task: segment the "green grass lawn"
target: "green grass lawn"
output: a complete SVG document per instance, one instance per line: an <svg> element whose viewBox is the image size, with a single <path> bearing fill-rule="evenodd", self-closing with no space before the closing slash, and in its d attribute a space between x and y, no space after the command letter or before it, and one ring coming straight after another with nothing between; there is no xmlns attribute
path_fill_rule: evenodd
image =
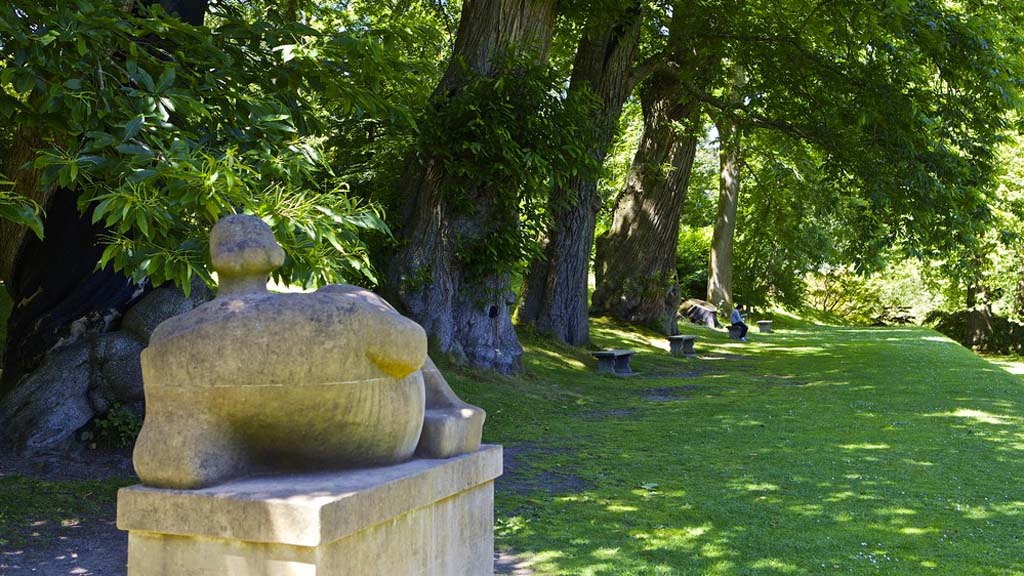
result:
<svg viewBox="0 0 1024 576"><path fill-rule="evenodd" d="M496 483L496 545L531 561L538 574L1024 574L1024 381L930 330L921 328L877 329L824 327L777 320L778 333L752 336L748 344L728 341L723 333L693 327L703 359L669 358L666 341L598 321L593 335L599 347L631 347L639 352L632 365L640 374L627 378L595 374L588 354L527 337L527 375L511 378L449 370L450 380L464 398L489 410L484 440L506 446L506 475Z"/></svg>

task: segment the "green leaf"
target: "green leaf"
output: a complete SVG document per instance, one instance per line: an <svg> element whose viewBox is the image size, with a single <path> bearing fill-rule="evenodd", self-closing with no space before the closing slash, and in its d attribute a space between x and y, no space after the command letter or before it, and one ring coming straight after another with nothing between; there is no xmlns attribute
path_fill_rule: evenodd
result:
<svg viewBox="0 0 1024 576"><path fill-rule="evenodd" d="M134 80L142 84L150 93L155 92L155 84L150 74L145 70L141 68L137 68L136 73L132 76Z"/></svg>
<svg viewBox="0 0 1024 576"><path fill-rule="evenodd" d="M147 217L145 211L139 210L136 216L136 223L138 227L145 237L149 238L149 222Z"/></svg>
<svg viewBox="0 0 1024 576"><path fill-rule="evenodd" d="M138 115L126 124L124 133L122 137L122 143L136 136L140 131L145 121L144 116Z"/></svg>
<svg viewBox="0 0 1024 576"><path fill-rule="evenodd" d="M288 44L286 45L281 45L274 48L272 50L277 52L281 52L282 61L286 63L295 58L295 51L296 45L292 44Z"/></svg>
<svg viewBox="0 0 1024 576"><path fill-rule="evenodd" d="M29 203L16 200L11 201L9 198L0 196L0 218L5 219L30 228L41 241L44 237L43 224L35 208Z"/></svg>
<svg viewBox="0 0 1024 576"><path fill-rule="evenodd" d="M176 73L174 67L168 67L161 75L157 82L155 92L160 93L165 92L174 82Z"/></svg>
<svg viewBox="0 0 1024 576"><path fill-rule="evenodd" d="M132 144L119 144L116 148L116 150L124 154L136 156L144 156L148 158L154 157L154 153L148 147Z"/></svg>

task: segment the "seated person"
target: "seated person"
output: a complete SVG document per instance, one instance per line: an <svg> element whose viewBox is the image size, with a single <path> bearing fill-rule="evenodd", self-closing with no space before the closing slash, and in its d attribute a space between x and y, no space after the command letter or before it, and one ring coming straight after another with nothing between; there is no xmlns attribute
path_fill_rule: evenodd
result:
<svg viewBox="0 0 1024 576"><path fill-rule="evenodd" d="M732 312L730 316L731 326L740 328L740 340L746 343L746 335L749 329L743 320L744 316L742 313L742 304L737 304Z"/></svg>

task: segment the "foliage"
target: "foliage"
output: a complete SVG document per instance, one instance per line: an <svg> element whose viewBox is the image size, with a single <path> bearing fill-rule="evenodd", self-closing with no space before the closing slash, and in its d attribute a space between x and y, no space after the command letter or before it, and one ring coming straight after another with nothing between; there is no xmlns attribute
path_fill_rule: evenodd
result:
<svg viewBox="0 0 1024 576"><path fill-rule="evenodd" d="M163 13L159 6L131 15L109 0L82 0L70 3L16 3L0 8L0 115L23 129L45 134L49 145L37 151L34 167L41 171L39 186L69 188L78 194L80 209L108 228L102 263L155 283L173 281L187 289L194 273L209 279L202 240L212 223L225 214L242 211L258 214L271 223L289 255L280 275L282 280L312 283L341 280L375 281L360 234L386 231L375 208L351 200L322 157L323 125L313 106L318 98L330 99L336 109L357 117L397 113L377 96L372 74L382 74L388 57L369 31L323 31L297 23L241 20L229 3L220 3L213 28L193 27Z"/></svg>
<svg viewBox="0 0 1024 576"><path fill-rule="evenodd" d="M526 263L540 249L536 242L545 228L546 209L552 188L567 186L569 178L595 173L599 168L588 152L585 139L592 107L596 105L592 98L563 99L559 91L561 80L550 67L533 63L529 56L508 56L499 67L503 72L495 76L483 75L465 68L461 70L462 83L455 93L438 97L434 111L422 121L418 151L421 157L438 157L446 176L443 191L453 212L447 217L454 221L478 211L486 213L487 229L465 238L457 249L459 258L472 273L499 270L510 270Z"/></svg>
<svg viewBox="0 0 1024 576"><path fill-rule="evenodd" d="M109 409L106 414L93 420L90 425L89 429L82 432L80 439L84 442L107 448L125 448L133 446L142 426L141 420L131 411L119 404L114 403Z"/></svg>
<svg viewBox="0 0 1024 576"><path fill-rule="evenodd" d="M604 204L605 214L603 220L610 221L605 224L605 228L610 225L611 213L610 209L611 204L607 200L612 199L624 189L631 164L643 130L643 120L640 102L638 98L630 98L624 105L616 136L608 150L604 163L602 176L598 183L598 188L601 198L606 200Z"/></svg>
<svg viewBox="0 0 1024 576"><path fill-rule="evenodd" d="M8 220L15 223L29 227L38 238L43 239L43 226L41 216L42 211L40 206L32 200L14 192L14 182L3 179L4 175L0 174L0 219Z"/></svg>
<svg viewBox="0 0 1024 576"><path fill-rule="evenodd" d="M418 137L418 127L414 119L428 109L432 92L442 75L453 47L455 19L461 3L420 0L409 2L381 2L374 0L347 1L342 9L335 3L316 3L318 11L314 26L325 29L365 29L380 37L381 49L385 52L388 64L385 75L369 70L376 97L403 114L376 115L352 114L344 110L344 101L322 98L317 103L323 107L326 124L324 146L331 163L340 178L350 185L352 194L390 206L396 203L394 196L405 162Z"/></svg>
<svg viewBox="0 0 1024 576"><path fill-rule="evenodd" d="M867 277L848 267L828 268L810 274L804 278L807 304L822 312L833 314L849 323L867 323L878 306L878 293L872 290Z"/></svg>
<svg viewBox="0 0 1024 576"><path fill-rule="evenodd" d="M691 171L687 194L684 205L681 222L685 226L696 228L712 226L715 220L719 193L719 161L716 131L713 139L710 130L704 139L698 140L694 162Z"/></svg>
<svg viewBox="0 0 1024 576"><path fill-rule="evenodd" d="M870 274L849 266L825 266L803 278L806 288L806 303L818 310L832 314L847 323L862 324L882 322L886 324L897 323L903 317L919 324L931 313L946 306L944 298L936 290L935 285L927 281L922 271L926 264L911 259L900 261L892 261L879 271Z"/></svg>
<svg viewBox="0 0 1024 576"><path fill-rule="evenodd" d="M679 239L676 252L676 263L677 279L681 289L681 300L686 300L692 298L705 299L708 277L708 257L711 241L711 227L693 228L683 226L680 229Z"/></svg>
<svg viewBox="0 0 1024 576"><path fill-rule="evenodd" d="M980 352L999 355L1024 354L1024 325L1010 319L996 315L986 315L985 322L991 329L985 331L984 337L972 339L969 328L969 317L972 313L978 315L978 311L959 310L954 312L935 311L925 320L938 331L953 339L963 345L971 347Z"/></svg>
<svg viewBox="0 0 1024 576"><path fill-rule="evenodd" d="M784 132L812 144L823 155L821 165L829 184L863 205L857 225L850 228L860 247L870 253L895 244L911 255L944 252L987 224L985 189L994 174L996 147L1007 125L1007 113L1020 106L1019 88L1023 62L1018 51L1022 5L962 5L923 0L874 3L848 2L820 11L813 2L797 2L783 19L770 3L749 3L730 16L732 30L755 31L726 37L726 55L747 69L749 98L730 112L747 125Z"/></svg>
<svg viewBox="0 0 1024 576"><path fill-rule="evenodd" d="M741 198L737 218L737 232L734 254L733 292L737 299L754 306L762 306L771 301L793 305L800 303L804 297L802 276L832 259L841 251L841 244L844 232L840 218L841 195L827 185L820 168L821 158L808 144L774 132L758 131L745 140L743 169L741 173Z"/></svg>

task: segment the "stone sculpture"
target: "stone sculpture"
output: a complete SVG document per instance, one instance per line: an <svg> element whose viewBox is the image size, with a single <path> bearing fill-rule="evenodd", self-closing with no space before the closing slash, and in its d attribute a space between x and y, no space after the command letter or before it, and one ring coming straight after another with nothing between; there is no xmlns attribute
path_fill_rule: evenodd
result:
<svg viewBox="0 0 1024 576"><path fill-rule="evenodd" d="M237 476L266 471L336 469L397 464L416 454L426 458L446 458L479 450L484 411L459 400L428 356L425 331L374 293L354 286L331 285L309 294L274 294L265 289L269 274L284 262L284 253L267 225L253 216L235 215L222 219L212 230L209 250L221 284L217 297L186 314L168 319L155 329L141 357L147 413L134 453L135 470L144 484L164 488L200 488Z"/></svg>

